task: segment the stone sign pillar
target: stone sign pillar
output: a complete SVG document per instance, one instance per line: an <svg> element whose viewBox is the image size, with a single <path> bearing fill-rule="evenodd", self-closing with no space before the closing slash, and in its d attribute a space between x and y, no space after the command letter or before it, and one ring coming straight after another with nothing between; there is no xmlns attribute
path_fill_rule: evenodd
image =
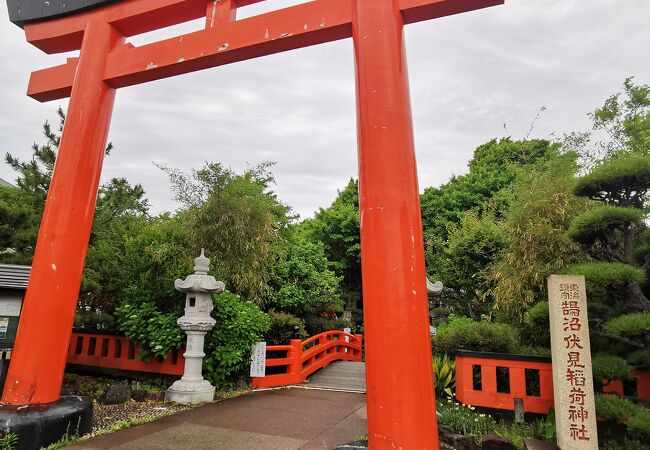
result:
<svg viewBox="0 0 650 450"><path fill-rule="evenodd" d="M184 374L182 378L174 383L165 393L165 401L184 404L212 402L214 398L215 388L206 380L202 376L202 361L205 355L203 351L205 334L213 327L216 321L209 315L214 308L212 298L212 294L223 292L225 285L208 274L210 260L206 258L202 249L200 257L195 258L194 274L189 275L185 280L177 279L174 283L176 290L187 293L186 298L185 315L176 321L187 335L186 351L184 355L185 361Z"/></svg>
<svg viewBox="0 0 650 450"><path fill-rule="evenodd" d="M598 445L588 321L585 283L584 276L551 275L548 279L550 329L551 333L552 361L557 440L558 447L562 450L598 450Z"/></svg>

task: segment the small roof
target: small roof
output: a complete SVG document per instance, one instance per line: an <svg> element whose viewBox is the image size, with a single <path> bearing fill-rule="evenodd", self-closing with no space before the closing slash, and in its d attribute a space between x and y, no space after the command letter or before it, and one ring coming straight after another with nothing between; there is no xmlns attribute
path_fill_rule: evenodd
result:
<svg viewBox="0 0 650 450"><path fill-rule="evenodd" d="M21 289L26 289L28 283L31 270L31 266L0 264L0 288Z"/></svg>
<svg viewBox="0 0 650 450"><path fill-rule="evenodd" d="M441 281L437 281L434 283L430 281L427 276L426 281L427 290L429 294L433 294L435 295L441 293L443 289L443 284Z"/></svg>

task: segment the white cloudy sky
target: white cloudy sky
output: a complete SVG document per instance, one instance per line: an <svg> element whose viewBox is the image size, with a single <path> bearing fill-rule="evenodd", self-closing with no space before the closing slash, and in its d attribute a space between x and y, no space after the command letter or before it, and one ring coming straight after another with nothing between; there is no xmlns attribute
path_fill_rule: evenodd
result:
<svg viewBox="0 0 650 450"><path fill-rule="evenodd" d="M624 78L634 75L638 83L650 83L650 1L644 0L506 0L506 5L408 26L406 31L420 188L445 183L452 174L463 174L476 146L491 139L505 136L504 122L513 138L524 138L539 108L547 107L530 137L543 138L590 127L587 113L594 110L608 95L619 90ZM116 148L104 164L103 179L120 176L142 183L156 212L175 209L166 177L153 163L186 169L200 167L206 161L219 161L237 170L264 160L276 161L277 193L303 217L309 217L320 206L328 206L350 177L356 176L356 141L352 41L345 40L119 90L109 138ZM3 65L0 76L0 149L29 159L31 143L40 140L40 127L45 118L55 122L57 105L67 106L63 101L41 104L24 95L31 70L63 63L65 55L46 56L26 43L21 30L8 22L5 2L0 0L0 53ZM306 0L267 0L267 8L286 7ZM0 177L12 181L16 176L6 164L0 164ZM132 39L136 45L157 37L144 36ZM247 16L262 11L257 6L245 8ZM194 22L175 32L197 29Z"/></svg>

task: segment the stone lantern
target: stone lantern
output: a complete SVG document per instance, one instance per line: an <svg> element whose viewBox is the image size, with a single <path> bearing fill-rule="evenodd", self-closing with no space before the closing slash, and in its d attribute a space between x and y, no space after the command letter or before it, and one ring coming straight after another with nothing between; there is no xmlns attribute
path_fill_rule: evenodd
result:
<svg viewBox="0 0 650 450"><path fill-rule="evenodd" d="M205 355L203 351L205 334L212 329L216 322L210 315L213 308L212 294L224 292L224 282L218 281L212 276L208 274L210 260L206 258L202 248L201 255L194 260L194 274L187 276L185 280L177 279L174 284L177 290L186 293L185 315L176 321L187 336L186 350L184 354L185 361L184 374L181 379L175 382L166 392L165 401L175 402L183 404L212 402L214 398L215 388L206 380L202 376L202 361Z"/></svg>

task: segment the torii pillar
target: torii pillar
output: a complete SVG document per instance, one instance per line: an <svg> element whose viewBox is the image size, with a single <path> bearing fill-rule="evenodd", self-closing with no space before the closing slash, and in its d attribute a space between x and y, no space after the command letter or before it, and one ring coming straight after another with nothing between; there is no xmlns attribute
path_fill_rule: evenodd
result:
<svg viewBox="0 0 650 450"><path fill-rule="evenodd" d="M13 21L25 27L27 40L49 54L80 49L80 58L70 58L65 64L33 72L27 94L42 102L71 96L64 132L40 229L30 278L2 402L11 406L52 404L58 400L94 211L103 154L116 89L181 74L350 37L354 40L356 71L361 242L366 354L369 443L372 450L395 449L415 450L438 449L422 232L403 32L403 25L501 4L504 0L317 0L236 21L236 9L263 0L90 0L76 7L96 5L97 9L79 9L63 0L49 1L56 16L40 8L40 0L8 0ZM205 16L205 29L137 47L124 42L124 38Z"/></svg>
<svg viewBox="0 0 650 450"><path fill-rule="evenodd" d="M421 215L420 209L402 18L398 1L357 0L353 25L356 67L358 131L359 186L365 353L367 381L368 437L370 448L438 449L438 439L433 380Z"/></svg>

